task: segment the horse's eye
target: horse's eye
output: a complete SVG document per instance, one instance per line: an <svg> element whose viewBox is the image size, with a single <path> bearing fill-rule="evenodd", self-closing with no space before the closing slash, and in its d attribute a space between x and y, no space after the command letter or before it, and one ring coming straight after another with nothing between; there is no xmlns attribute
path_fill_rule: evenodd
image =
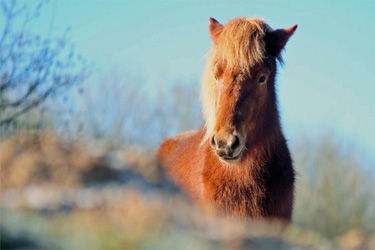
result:
<svg viewBox="0 0 375 250"><path fill-rule="evenodd" d="M259 82L257 83L261 84L265 83L267 79L266 76L262 75L264 76L262 76L259 78Z"/></svg>

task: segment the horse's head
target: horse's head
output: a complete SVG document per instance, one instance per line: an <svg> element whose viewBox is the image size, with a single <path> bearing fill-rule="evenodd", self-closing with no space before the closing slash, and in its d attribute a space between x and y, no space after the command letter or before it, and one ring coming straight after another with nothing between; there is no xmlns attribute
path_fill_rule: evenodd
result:
<svg viewBox="0 0 375 250"><path fill-rule="evenodd" d="M239 18L232 20L224 26L211 17L209 29L213 44L211 54L203 81L202 91L203 109L206 120L206 136L204 140L208 140L211 146L219 157L226 162L236 162L240 160L244 149L265 133L265 129L271 125L267 123L279 123L274 82L276 71L276 60L281 60L280 54L286 43L297 27L296 25L286 29L273 30L262 20L250 18Z"/></svg>

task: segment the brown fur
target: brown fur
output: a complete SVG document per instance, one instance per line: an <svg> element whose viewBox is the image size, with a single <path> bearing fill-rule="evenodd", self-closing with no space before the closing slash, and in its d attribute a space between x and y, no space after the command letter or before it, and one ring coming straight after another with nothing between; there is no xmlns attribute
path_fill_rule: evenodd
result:
<svg viewBox="0 0 375 250"><path fill-rule="evenodd" d="M281 60L280 53L289 38L297 27L273 31L264 21L252 18L236 18L224 26L220 24L214 19L210 19L210 34L214 43L202 82L202 94L203 110L207 125L201 130L184 133L168 139L161 144L156 157L166 170L168 175L195 200L207 204L228 215L254 218L275 217L290 221L292 213L294 186L294 172L289 151L280 126L275 89L276 60ZM233 134L237 134L241 136L244 148L240 160L230 163L221 159L209 145L208 139L214 135L224 139ZM266 83L258 84L261 77L266 77Z"/></svg>

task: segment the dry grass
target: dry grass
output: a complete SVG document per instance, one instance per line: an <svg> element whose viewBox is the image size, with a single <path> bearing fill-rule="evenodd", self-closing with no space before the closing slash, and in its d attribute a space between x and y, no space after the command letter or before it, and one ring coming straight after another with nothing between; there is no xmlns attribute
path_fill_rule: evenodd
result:
<svg viewBox="0 0 375 250"><path fill-rule="evenodd" d="M1 205L2 247L19 248L35 247L40 248L60 248L69 249L76 248L115 249L169 248L200 249L204 248L289 249L295 248L320 249L374 249L374 236L359 228L353 228L334 238L329 238L317 230L302 229L295 225L284 226L276 222L260 222L245 223L239 220L217 217L194 205L170 183L164 178L158 166L153 163L151 155L129 147L113 152L103 151L94 155L85 146L68 144L50 134L32 135L21 135L5 140L0 144L1 188Z"/></svg>

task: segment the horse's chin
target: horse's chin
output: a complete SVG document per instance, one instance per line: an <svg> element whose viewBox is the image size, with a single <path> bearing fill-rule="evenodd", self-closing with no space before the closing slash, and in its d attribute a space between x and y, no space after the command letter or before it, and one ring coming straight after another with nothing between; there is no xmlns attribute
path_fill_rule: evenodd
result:
<svg viewBox="0 0 375 250"><path fill-rule="evenodd" d="M223 156L223 157L218 156L221 160L227 163L232 164L240 162L241 158L242 158L243 150L245 148L243 148L233 157L227 157Z"/></svg>
<svg viewBox="0 0 375 250"><path fill-rule="evenodd" d="M235 164L240 162L241 158L242 157L240 157L236 159L224 159L226 158L219 157L222 161L228 164Z"/></svg>

